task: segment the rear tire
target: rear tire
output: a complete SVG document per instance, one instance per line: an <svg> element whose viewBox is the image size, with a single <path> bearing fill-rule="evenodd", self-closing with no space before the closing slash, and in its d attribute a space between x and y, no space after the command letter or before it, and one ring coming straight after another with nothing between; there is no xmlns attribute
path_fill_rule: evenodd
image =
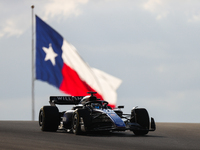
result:
<svg viewBox="0 0 200 150"><path fill-rule="evenodd" d="M58 108L55 106L44 106L40 109L39 116L39 125L42 131L47 131L56 132L60 123L59 112Z"/></svg>
<svg viewBox="0 0 200 150"><path fill-rule="evenodd" d="M132 122L136 122L137 123L142 127L141 130L133 130L133 133L136 135L144 135L148 134L149 130L149 116L147 110L143 108L139 108L141 109L136 109L132 110L131 117L132 119L133 117Z"/></svg>

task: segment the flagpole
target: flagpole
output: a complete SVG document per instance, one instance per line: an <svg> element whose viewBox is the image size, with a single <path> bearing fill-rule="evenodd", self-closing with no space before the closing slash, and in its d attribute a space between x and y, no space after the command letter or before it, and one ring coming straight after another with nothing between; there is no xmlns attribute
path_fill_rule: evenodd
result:
<svg viewBox="0 0 200 150"><path fill-rule="evenodd" d="M34 78L35 80L34 75L34 5L31 6L32 10L32 121L34 121L35 115L34 116L35 112L35 107L34 92Z"/></svg>

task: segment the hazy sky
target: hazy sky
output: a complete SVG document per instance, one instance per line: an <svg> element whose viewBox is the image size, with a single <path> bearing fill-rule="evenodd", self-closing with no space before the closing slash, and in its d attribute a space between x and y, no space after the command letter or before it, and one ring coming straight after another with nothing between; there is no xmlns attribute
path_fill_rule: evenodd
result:
<svg viewBox="0 0 200 150"><path fill-rule="evenodd" d="M0 120L31 120L31 18L31 5L35 5L34 12L48 24L56 30L70 43L75 46L83 59L91 66L99 69L119 78L123 81L121 85L117 91L118 97L117 105L125 105L124 112L129 114L133 106L145 107L157 122L200 122L200 58L200 1L196 0L142 0L138 1L134 0L31 0L8 0L6 1L0 0L0 49L1 53L0 58L0 70L1 75L0 80ZM39 81L35 81L35 120L37 120L39 109L44 105L48 105L49 95L65 95L57 89L44 82ZM68 106L60 109L68 109L72 106Z"/></svg>

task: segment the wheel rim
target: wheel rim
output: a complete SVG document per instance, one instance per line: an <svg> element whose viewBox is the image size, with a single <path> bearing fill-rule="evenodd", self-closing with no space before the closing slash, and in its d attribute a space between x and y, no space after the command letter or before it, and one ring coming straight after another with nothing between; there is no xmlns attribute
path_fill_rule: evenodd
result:
<svg viewBox="0 0 200 150"><path fill-rule="evenodd" d="M74 115L73 125L73 129L76 130L77 126L77 114Z"/></svg>

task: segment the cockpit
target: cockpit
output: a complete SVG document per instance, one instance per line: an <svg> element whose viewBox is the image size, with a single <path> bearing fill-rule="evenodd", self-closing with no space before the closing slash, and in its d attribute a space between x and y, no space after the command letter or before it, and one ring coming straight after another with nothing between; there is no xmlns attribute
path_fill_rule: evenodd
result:
<svg viewBox="0 0 200 150"><path fill-rule="evenodd" d="M107 106L108 104L108 102L98 99L97 98L97 97L92 94L97 94L95 93L97 92L88 92L88 94L91 94L91 95L83 97L83 98L80 102L81 105L95 109L104 109L108 107L110 106Z"/></svg>
<svg viewBox="0 0 200 150"><path fill-rule="evenodd" d="M103 106L99 103L91 103L91 107L95 109L101 109L102 107Z"/></svg>

